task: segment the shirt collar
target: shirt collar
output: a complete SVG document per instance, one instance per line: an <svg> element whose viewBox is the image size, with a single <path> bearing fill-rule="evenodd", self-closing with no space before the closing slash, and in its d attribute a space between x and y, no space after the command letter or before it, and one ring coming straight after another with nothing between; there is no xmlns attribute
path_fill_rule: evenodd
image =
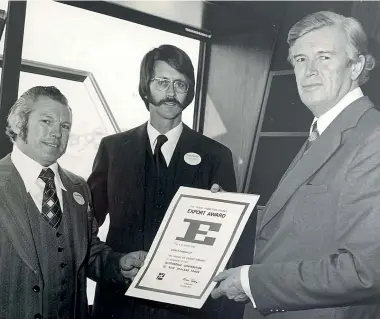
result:
<svg viewBox="0 0 380 319"><path fill-rule="evenodd" d="M51 168L55 175L54 179L56 186L66 191L66 189L63 184L59 174L58 163L54 163L48 167L44 167L29 157L20 150L17 145L13 144L13 149L11 155L11 159L15 167L19 173L24 182L25 186L27 192L31 191L30 190L36 182L42 169L47 168Z"/></svg>
<svg viewBox="0 0 380 319"><path fill-rule="evenodd" d="M168 139L168 144L172 144L176 145L179 139L183 129L183 124L181 121L177 126L172 129L165 134L164 134ZM147 129L148 136L150 141L150 144L153 152L157 139L157 137L162 134L158 131L158 130L154 128L150 122L148 122Z"/></svg>
<svg viewBox="0 0 380 319"><path fill-rule="evenodd" d="M317 122L317 126L319 134L322 134L323 132L331 123L345 108L356 100L362 97L363 93L360 87L358 87L353 90L347 93L335 106L325 113L318 118L315 117L312 123L313 124L316 120ZM311 132L311 127L310 129L310 134Z"/></svg>

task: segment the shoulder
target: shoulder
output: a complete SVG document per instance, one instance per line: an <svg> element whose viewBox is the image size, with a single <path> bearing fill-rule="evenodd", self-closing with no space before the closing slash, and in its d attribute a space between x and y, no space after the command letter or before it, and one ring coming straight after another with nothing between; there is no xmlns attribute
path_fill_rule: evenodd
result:
<svg viewBox="0 0 380 319"><path fill-rule="evenodd" d="M374 108L370 108L365 112L363 113L352 133L348 138L347 143L352 145L353 155L353 163L373 161L376 158L377 163L380 156L380 112Z"/></svg>
<svg viewBox="0 0 380 319"><path fill-rule="evenodd" d="M188 134L191 139L192 139L197 143L197 147L198 147L203 150L207 153L213 153L218 155L223 154L231 154L231 152L229 148L221 143L214 140L204 135L189 128L184 126L184 130L185 134Z"/></svg>
<svg viewBox="0 0 380 319"><path fill-rule="evenodd" d="M86 182L84 178L78 175L77 175L70 171L66 169L59 166L60 171L69 179L72 184L77 185L86 185ZM62 176L61 177L62 179Z"/></svg>
<svg viewBox="0 0 380 319"><path fill-rule="evenodd" d="M3 187L8 181L11 178L13 171L17 170L16 169L11 160L10 154L8 154L0 160L0 187Z"/></svg>
<svg viewBox="0 0 380 319"><path fill-rule="evenodd" d="M358 122L357 129L358 127L358 132L363 135L369 136L374 135L378 135L378 133L380 129L380 111L379 111L373 107L371 107L362 115ZM368 132L365 135L364 132Z"/></svg>
<svg viewBox="0 0 380 319"><path fill-rule="evenodd" d="M118 146L139 135L143 133L146 128L146 123L144 123L144 124L126 131L110 135L107 136L102 139L101 144L105 145L106 147L111 146Z"/></svg>

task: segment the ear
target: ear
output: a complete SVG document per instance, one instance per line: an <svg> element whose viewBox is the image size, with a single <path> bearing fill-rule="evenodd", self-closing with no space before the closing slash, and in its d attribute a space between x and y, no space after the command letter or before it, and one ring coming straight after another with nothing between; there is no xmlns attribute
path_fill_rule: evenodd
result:
<svg viewBox="0 0 380 319"><path fill-rule="evenodd" d="M364 55L360 55L356 58L358 59L352 63L351 68L351 79L354 81L356 81L362 72L364 68L365 64L365 59Z"/></svg>
<svg viewBox="0 0 380 319"><path fill-rule="evenodd" d="M13 130L18 136L21 132L22 124L20 119L19 118L14 128L13 129Z"/></svg>

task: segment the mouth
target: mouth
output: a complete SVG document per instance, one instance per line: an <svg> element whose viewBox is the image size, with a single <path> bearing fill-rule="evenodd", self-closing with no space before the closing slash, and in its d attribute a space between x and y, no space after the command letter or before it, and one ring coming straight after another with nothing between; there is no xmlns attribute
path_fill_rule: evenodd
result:
<svg viewBox="0 0 380 319"><path fill-rule="evenodd" d="M165 105L172 106L176 106L179 104L176 102L164 102Z"/></svg>
<svg viewBox="0 0 380 319"><path fill-rule="evenodd" d="M301 86L303 87L303 89L307 90L311 90L316 89L322 86L322 84L321 84L315 83L317 84L310 84Z"/></svg>
<svg viewBox="0 0 380 319"><path fill-rule="evenodd" d="M58 148L59 146L59 144L58 143L54 143L44 142L42 143L48 146L54 148Z"/></svg>

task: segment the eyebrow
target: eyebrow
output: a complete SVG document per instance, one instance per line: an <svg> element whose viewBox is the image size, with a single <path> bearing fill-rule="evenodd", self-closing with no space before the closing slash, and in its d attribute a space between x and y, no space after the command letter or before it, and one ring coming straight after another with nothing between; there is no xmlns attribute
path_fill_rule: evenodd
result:
<svg viewBox="0 0 380 319"><path fill-rule="evenodd" d="M44 113L40 113L40 116L49 117L49 118L53 118L50 114L46 113L42 112Z"/></svg>
<svg viewBox="0 0 380 319"><path fill-rule="evenodd" d="M337 52L333 50L329 51L331 50L320 50L316 52L318 53L316 54L328 54L335 55ZM306 54L299 53L301 54L297 54L293 55L293 58L296 58L300 56L306 56Z"/></svg>
<svg viewBox="0 0 380 319"><path fill-rule="evenodd" d="M320 54L322 53L323 55L324 53L331 54L333 55L337 53L336 51L332 50L321 50L316 53Z"/></svg>
<svg viewBox="0 0 380 319"><path fill-rule="evenodd" d="M40 116L47 117L51 119L54 119L52 116L47 113L41 113ZM68 124L72 125L72 122L66 121L61 123L62 124Z"/></svg>
<svg viewBox="0 0 380 319"><path fill-rule="evenodd" d="M167 80L171 81L168 77L162 76L156 76L152 78L156 78L159 79ZM182 79L174 79L173 81L179 81L186 82L186 80Z"/></svg>

